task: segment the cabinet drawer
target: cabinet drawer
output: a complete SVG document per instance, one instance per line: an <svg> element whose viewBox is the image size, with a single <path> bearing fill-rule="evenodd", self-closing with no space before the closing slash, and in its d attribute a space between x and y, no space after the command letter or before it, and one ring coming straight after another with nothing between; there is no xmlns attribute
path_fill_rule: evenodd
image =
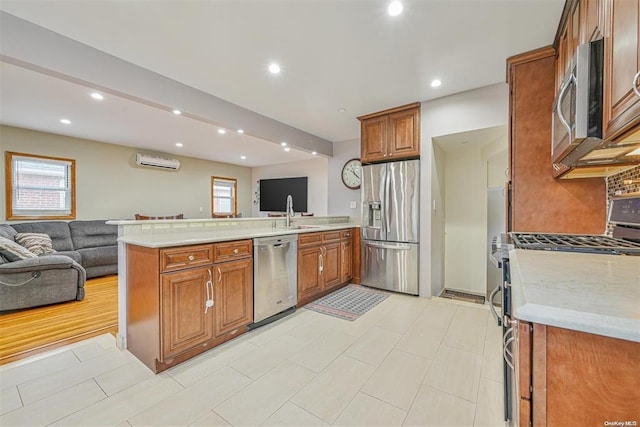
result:
<svg viewBox="0 0 640 427"><path fill-rule="evenodd" d="M342 230L335 230L337 231L332 231L321 233L323 234L322 239L323 243L330 242L336 242L340 240L342 234Z"/></svg>
<svg viewBox="0 0 640 427"><path fill-rule="evenodd" d="M299 234L298 241L298 247L303 247L317 245L321 244L323 239L323 233L319 232L315 232L313 233L307 233Z"/></svg>
<svg viewBox="0 0 640 427"><path fill-rule="evenodd" d="M346 230L342 230L341 233L341 240L350 240L354 232L355 232L354 229L350 229Z"/></svg>
<svg viewBox="0 0 640 427"><path fill-rule="evenodd" d="M214 244L214 257L213 259L214 263L222 262L237 259L252 257L252 240L244 240L242 241L238 241L219 243Z"/></svg>
<svg viewBox="0 0 640 427"><path fill-rule="evenodd" d="M213 245L198 245L199 246L176 247L178 248L165 249L161 250L160 256L161 260L161 272L173 271L183 269L210 264L213 262Z"/></svg>

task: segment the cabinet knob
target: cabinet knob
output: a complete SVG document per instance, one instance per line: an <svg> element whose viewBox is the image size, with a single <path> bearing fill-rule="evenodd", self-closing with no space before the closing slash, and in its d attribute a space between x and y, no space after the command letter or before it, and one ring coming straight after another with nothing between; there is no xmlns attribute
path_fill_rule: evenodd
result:
<svg viewBox="0 0 640 427"><path fill-rule="evenodd" d="M239 252L239 251L237 248L233 250L234 254L238 254Z"/></svg>
<svg viewBox="0 0 640 427"><path fill-rule="evenodd" d="M193 261L195 259L194 255L189 255L188 258L189 261Z"/></svg>
<svg viewBox="0 0 640 427"><path fill-rule="evenodd" d="M633 90L638 97L640 97L640 91L638 83L638 81L640 77L640 71L637 72L633 79L632 86Z"/></svg>

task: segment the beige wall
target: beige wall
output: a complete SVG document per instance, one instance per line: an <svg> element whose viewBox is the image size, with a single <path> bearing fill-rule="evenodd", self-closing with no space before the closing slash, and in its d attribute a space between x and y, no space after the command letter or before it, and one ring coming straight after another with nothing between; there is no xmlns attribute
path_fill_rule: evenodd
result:
<svg viewBox="0 0 640 427"><path fill-rule="evenodd" d="M360 189L354 190L347 188L342 181L342 170L346 162L354 158L360 159L360 138L334 143L333 153L333 157L329 159L328 174L328 184L330 191L330 196L328 199L328 214L331 216L351 216L356 222L360 222L361 204L361 194ZM351 202L356 202L356 208L351 208Z"/></svg>
<svg viewBox="0 0 640 427"><path fill-rule="evenodd" d="M255 199L254 193L258 190L257 182L261 179L298 177L308 177L308 192L307 211L313 213L317 216L326 216L328 212L327 202L328 196L328 159L323 157L303 161L286 163L275 165L252 168L252 188L251 193L253 198ZM259 212L259 204L257 203L252 206L253 216L263 216L267 214Z"/></svg>
<svg viewBox="0 0 640 427"><path fill-rule="evenodd" d="M445 262L445 288L454 289L483 294L486 287L486 252L485 248L487 229L487 163L481 159L479 147L469 147L446 153L446 185Z"/></svg>
<svg viewBox="0 0 640 427"><path fill-rule="evenodd" d="M505 82L488 86L421 103L421 206L431 206L434 199L438 205L438 199L431 196L439 190L442 194L442 184L437 176L439 172L434 166L436 161L434 151L431 147L434 143L433 139L440 136L504 125L508 124L508 87ZM442 237L433 236L433 233L443 232L443 228L432 224L439 220L438 211L434 214L432 209L421 209L420 241L433 243L420 246L420 296L428 297L439 293L443 285L439 271L442 258L436 252L440 250Z"/></svg>
<svg viewBox="0 0 640 427"><path fill-rule="evenodd" d="M445 206L444 283L446 288L470 292L484 295L486 290L488 245L488 187L503 187L505 182L505 170L508 163L506 145L506 139L501 139L481 148L470 144L463 148L445 153L439 160L439 166L445 168ZM487 150L493 146L504 148L500 150ZM492 152L491 158L486 157L486 152Z"/></svg>
<svg viewBox="0 0 640 427"><path fill-rule="evenodd" d="M169 171L136 166L135 155L138 151L153 154L146 150L137 150L133 148L12 127L0 126L0 147L3 152L10 151L76 159L76 169L77 219L132 219L135 213L154 215L168 215L182 213L188 218L210 218L211 205L210 176L235 177L238 181L238 211L245 216L251 216L251 168L179 156L171 156L182 161L179 171ZM4 195L1 199L2 221L6 220ZM2 182L5 181L3 160Z"/></svg>

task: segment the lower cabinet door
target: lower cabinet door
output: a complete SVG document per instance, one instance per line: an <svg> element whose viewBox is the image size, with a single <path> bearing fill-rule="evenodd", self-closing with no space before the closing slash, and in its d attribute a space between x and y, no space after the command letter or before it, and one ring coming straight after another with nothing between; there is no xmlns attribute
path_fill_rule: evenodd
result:
<svg viewBox="0 0 640 427"><path fill-rule="evenodd" d="M322 292L321 269L322 271L322 256L323 252L320 245L312 247L298 249L298 302L307 301Z"/></svg>
<svg viewBox="0 0 640 427"><path fill-rule="evenodd" d="M207 294L207 283L212 276L210 268L195 268L183 271L162 274L161 301L162 307L161 316L161 344L163 361L212 339L214 335L213 327L214 321L214 308L206 308Z"/></svg>
<svg viewBox="0 0 640 427"><path fill-rule="evenodd" d="M341 243L341 276L340 283L344 283L350 281L353 276L353 248L351 240L346 240Z"/></svg>
<svg viewBox="0 0 640 427"><path fill-rule="evenodd" d="M215 307L216 318L215 327L215 335L218 336L230 332L239 327L252 323L253 319L253 260L247 259L216 264L212 267L214 271Z"/></svg>
<svg viewBox="0 0 640 427"><path fill-rule="evenodd" d="M324 244L323 270L322 273L324 285L323 290L329 289L342 283L341 278L342 271L340 262L341 248L342 250L341 243L337 242L332 244Z"/></svg>

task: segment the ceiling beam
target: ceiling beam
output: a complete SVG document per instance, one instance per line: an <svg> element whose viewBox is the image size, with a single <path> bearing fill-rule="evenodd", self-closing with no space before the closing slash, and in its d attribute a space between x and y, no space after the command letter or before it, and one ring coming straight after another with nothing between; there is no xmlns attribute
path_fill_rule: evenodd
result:
<svg viewBox="0 0 640 427"><path fill-rule="evenodd" d="M287 142L291 147L332 157L334 152L332 142L257 113L202 91L81 43L0 10L0 60L125 98L167 111L177 108L187 117L231 130L243 129L247 135L262 139L267 143Z"/></svg>

